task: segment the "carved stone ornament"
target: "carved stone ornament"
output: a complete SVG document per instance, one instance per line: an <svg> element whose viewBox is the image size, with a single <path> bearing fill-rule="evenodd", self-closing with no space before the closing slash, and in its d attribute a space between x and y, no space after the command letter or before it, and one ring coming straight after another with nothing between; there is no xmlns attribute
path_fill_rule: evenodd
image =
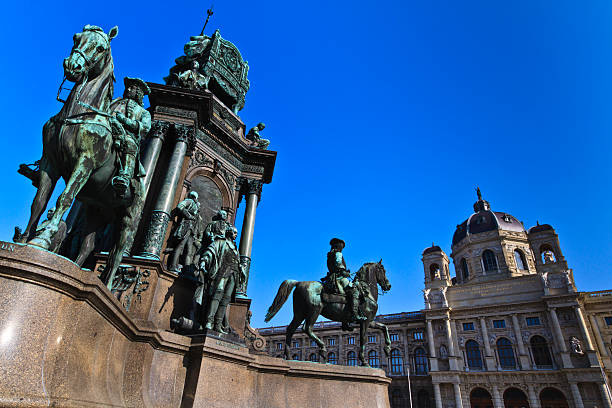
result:
<svg viewBox="0 0 612 408"><path fill-rule="evenodd" d="M152 138L158 138L164 141L169 129L171 124L168 122L159 120L155 120L152 125L151 131L149 133L149 137Z"/></svg>
<svg viewBox="0 0 612 408"><path fill-rule="evenodd" d="M129 311L135 295L137 303L142 301L141 294L146 291L149 287L150 282L147 279L151 274L149 270L139 268L132 266L120 266L112 282L111 292L119 298L127 291L129 293L122 299L122 303L126 311ZM98 268L98 272L103 275L107 265L100 265Z"/></svg>
<svg viewBox="0 0 612 408"><path fill-rule="evenodd" d="M170 220L170 216L168 213L161 211L154 211L151 215L149 228L146 231L144 239L144 245L143 249L146 254L153 254L155 255L160 253L166 231Z"/></svg>

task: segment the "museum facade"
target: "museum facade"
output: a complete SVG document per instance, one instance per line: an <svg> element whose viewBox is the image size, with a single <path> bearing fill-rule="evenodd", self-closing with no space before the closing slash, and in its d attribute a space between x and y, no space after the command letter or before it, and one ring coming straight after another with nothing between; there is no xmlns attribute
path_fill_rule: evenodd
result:
<svg viewBox="0 0 612 408"><path fill-rule="evenodd" d="M521 222L508 213L493 211L478 189L478 199L470 216L458 226L453 236L450 259L439 246L427 247L422 254L424 277L424 310L382 315L376 320L388 325L392 349L388 359L383 352L384 340L380 330L370 330L367 336L366 355L371 366L382 368L392 380L388 393L392 407L446 408L481 407L579 408L612 407L610 385L612 375L612 291L578 292L572 272L564 258L557 234L549 224L537 225L526 230ZM359 339L356 333L343 331L337 322L321 322L316 324L316 334L327 344L329 364L357 365ZM303 332L299 330L293 337L290 353L294 360L319 362L317 345ZM267 339L267 352L282 359L286 331L284 326L259 329L259 333ZM449 269L452 258L456 277L451 277Z"/></svg>

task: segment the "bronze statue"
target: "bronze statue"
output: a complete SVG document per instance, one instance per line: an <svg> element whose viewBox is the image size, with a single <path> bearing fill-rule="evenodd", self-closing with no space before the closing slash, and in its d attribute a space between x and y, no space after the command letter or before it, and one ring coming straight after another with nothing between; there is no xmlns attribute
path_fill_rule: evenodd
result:
<svg viewBox="0 0 612 408"><path fill-rule="evenodd" d="M261 122L254 127L250 129L246 136L247 140L251 141L255 147L262 149L267 149L270 143L270 141L266 139L261 138L259 132L265 128L265 124Z"/></svg>
<svg viewBox="0 0 612 408"><path fill-rule="evenodd" d="M177 79L180 85L185 88L198 90L206 87L207 78L199 72L199 63L196 61L191 61L191 69L184 71L178 75Z"/></svg>
<svg viewBox="0 0 612 408"><path fill-rule="evenodd" d="M141 140L145 138L151 127L151 117L149 112L143 108L143 97L149 94L150 90L146 83L138 78L125 77L124 82L125 88L123 97L112 101L110 108L115 120L111 121L113 130L114 146L118 152L119 174L112 178L111 184L119 197L124 197L134 176L142 178L145 174L144 168L138 159Z"/></svg>
<svg viewBox="0 0 612 408"><path fill-rule="evenodd" d="M320 315L333 321L343 322L343 329L347 329L349 324L355 320L355 312L350 308L345 307L347 303L347 297L336 293L329 293L325 291L323 283L316 281L305 281L285 280L281 285L274 300L265 317L265 321L269 322L277 313L295 288L293 298L294 316L286 331L285 346L285 358L290 359L291 340L296 329L304 322L304 331L319 347L319 353L323 360L327 361L327 351L325 343L313 333L313 328L315 323ZM359 287L362 294L359 306L366 320L359 320L360 336L359 360L362 365L368 366L365 356L366 334L369 327L376 328L383 331L385 338L385 354L389 356L391 343L387 327L383 324L374 320L378 309L378 284L384 291L388 291L391 287L381 260L377 263L366 263L359 269L352 283L356 292ZM346 269L346 265L341 258L333 254L332 259L333 273L343 273L339 263ZM337 249L343 246L343 242L339 240L332 240L332 244L336 249L329 252L342 253Z"/></svg>
<svg viewBox="0 0 612 408"><path fill-rule="evenodd" d="M58 252L66 236L67 232L67 226L66 222L62 218L59 225L58 232L54 235L49 247L49 251L54 252ZM47 213L47 220L44 221L37 227L36 232L38 232L46 228L53 216L56 210L55 208L50 208ZM16 242L22 235L20 227L15 227L15 233L13 239Z"/></svg>
<svg viewBox="0 0 612 408"><path fill-rule="evenodd" d="M29 175L36 180L38 186L27 227L22 235L16 239L50 250L54 237L60 229L61 219L77 197L83 204L82 208L86 225L83 229L83 239L78 259L82 262L92 250L97 230L110 223L116 224L118 232L110 251L103 279L110 289L124 253L131 248L142 210L144 197L144 186L141 178L135 178L123 196L117 195L111 185L112 178L121 174L120 155L113 147L113 122L121 120L111 112L114 79L111 40L117 35L118 29L114 26L107 35L99 26L86 25L81 32L74 35L74 43L71 53L63 62L65 79L75 83L60 112L47 121L43 128L43 154L36 174ZM60 176L66 181L66 187L57 200L55 212L44 228L36 231L36 226ZM131 131L137 130L138 136L148 133L150 124L142 120L136 129L131 121L125 120L124 124Z"/></svg>
<svg viewBox="0 0 612 408"><path fill-rule="evenodd" d="M367 319L359 311L359 290L358 286L353 284L348 278L350 277L350 271L346 268L346 264L343 256L342 251L345 246L345 241L334 237L330 242L331 248L327 255L327 262L328 272L326 277L322 279L325 288L332 293L337 293L341 295L346 295L349 303L349 308L352 313L352 319L356 321L362 321ZM343 322L343 330L349 330L348 322Z"/></svg>
<svg viewBox="0 0 612 408"><path fill-rule="evenodd" d="M177 272L180 258L185 252L183 267L191 265L194 256L200 245L202 238L202 223L199 211L200 205L198 198L198 193L192 190L185 199L179 203L175 211L178 217L178 223L172 235L172 237L176 245L173 251L169 266L169 270Z"/></svg>

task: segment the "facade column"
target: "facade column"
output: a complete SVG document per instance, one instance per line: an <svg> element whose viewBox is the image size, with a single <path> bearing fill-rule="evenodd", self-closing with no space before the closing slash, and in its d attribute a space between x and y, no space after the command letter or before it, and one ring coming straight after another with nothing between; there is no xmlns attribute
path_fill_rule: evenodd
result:
<svg viewBox="0 0 612 408"><path fill-rule="evenodd" d="M551 307L549 310L549 314L552 322L554 337L561 354L563 368L573 368L569 355L567 351L567 347L565 343L555 308Z"/></svg>
<svg viewBox="0 0 612 408"><path fill-rule="evenodd" d="M450 370L458 370L457 361L458 356L457 355L457 351L454 345L451 322L449 317L447 317L443 320L445 320L447 334L447 338L449 350L449 365Z"/></svg>
<svg viewBox="0 0 612 408"><path fill-rule="evenodd" d="M492 400L494 408L504 408L503 400L502 399L500 395L499 388L495 385L493 385L492 392L493 390Z"/></svg>
<svg viewBox="0 0 612 408"><path fill-rule="evenodd" d="M246 199L246 207L242 227L239 247L240 259L241 265L246 276L245 280L241 283L237 289L237 296L241 297L245 297L248 283L251 259L252 245L254 230L256 210L261 193L263 182L260 180L246 179L242 179L242 186Z"/></svg>
<svg viewBox="0 0 612 408"><path fill-rule="evenodd" d="M591 325L595 338L598 349L603 361L604 367L608 369L612 369L612 360L610 359L610 355L607 349L604 344L599 325L596 315L589 315L589 318Z"/></svg>
<svg viewBox="0 0 612 408"><path fill-rule="evenodd" d="M168 169L165 176L156 202L153 208L149 224L146 230L145 235L143 250L139 255L144 257L159 260L161 250L170 219L170 215L184 160L187 151L189 139L194 137L192 129L186 126L175 124L174 129L176 136L176 143L169 161Z"/></svg>
<svg viewBox="0 0 612 408"><path fill-rule="evenodd" d="M520 326L519 320L516 314L512 314L512 323L514 335L515 335L519 352L519 358L520 368L523 370L530 370L530 363L529 356L525 347L522 336Z"/></svg>
<svg viewBox="0 0 612 408"><path fill-rule="evenodd" d="M456 404L456 408L463 408L462 398L460 386L458 383L454 383L453 386L454 386L455 400Z"/></svg>
<svg viewBox="0 0 612 408"><path fill-rule="evenodd" d="M158 160L165 137L170 127L170 123L168 122L158 120L153 123L152 131L149 134L149 140L141 156L141 162L145 170L144 185L145 191L144 195L146 198Z"/></svg>
<svg viewBox="0 0 612 408"><path fill-rule="evenodd" d="M575 407L578 408L584 408L584 407L581 395L578 386L576 382L570 382L570 386L574 401Z"/></svg>
<svg viewBox="0 0 612 408"><path fill-rule="evenodd" d="M530 408L540 408L541 406L540 401L535 391L535 386L530 384L528 384L528 393Z"/></svg>
<svg viewBox="0 0 612 408"><path fill-rule="evenodd" d="M430 362L430 371L437 371L439 370L438 366L438 362L435 344L434 345L433 329L431 320L427 320L427 334L429 346Z"/></svg>
<svg viewBox="0 0 612 408"><path fill-rule="evenodd" d="M596 352L588 329L586 323L581 307L578 305L574 307L574 311L578 319L579 325L584 342L586 346L586 353L591 367L599 367L600 365L598 357Z"/></svg>
<svg viewBox="0 0 612 408"><path fill-rule="evenodd" d="M602 395L602 399L604 408L612 408L612 402L609 389L605 382L603 383L599 383L599 387Z"/></svg>
<svg viewBox="0 0 612 408"><path fill-rule="evenodd" d="M441 408L443 407L442 402L440 387L440 384L438 383L433 383L434 389L434 393L436 408Z"/></svg>
<svg viewBox="0 0 612 408"><path fill-rule="evenodd" d="M486 325L486 321L484 317L479 317L484 344L485 348L485 366L487 371L494 371L496 368L496 362L491 349L488 332Z"/></svg>

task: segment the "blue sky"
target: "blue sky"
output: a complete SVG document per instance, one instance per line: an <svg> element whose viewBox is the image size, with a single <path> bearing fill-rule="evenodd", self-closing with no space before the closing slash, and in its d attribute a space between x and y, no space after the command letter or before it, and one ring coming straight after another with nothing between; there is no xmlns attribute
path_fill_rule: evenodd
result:
<svg viewBox="0 0 612 408"><path fill-rule="evenodd" d="M249 63L251 87L241 116L248 128L262 120L268 125L262 135L271 140L278 157L273 183L265 186L257 214L249 294L253 299L253 326L263 326L263 317L282 279L316 280L325 274L325 256L330 238L337 235L346 241L345 257L354 271L364 262L383 260L394 289L380 301L381 314L422 309L422 250L434 241L448 253L454 228L471 214L477 184L494 210L510 212L527 226L549 222L558 232L563 250L580 290L612 289L610 232L612 228L611 184L612 86L612 4L604 1L448 1L226 2L217 0L207 34L219 27L223 37L235 43ZM0 158L5 193L1 202L0 239L11 240L14 225L25 226L35 189L16 170L19 163L35 161L41 155L41 125L61 108L55 97L62 75L62 61L70 52L73 34L89 23L108 30L118 24L119 34L112 44L117 79L116 97L123 92L122 78L129 75L160 83L190 35L199 34L209 4L183 1L113 2L101 4L59 1L6 3L0 27L3 62L0 66L4 95L0 104L5 129ZM289 303L271 323L277 325L289 323L291 310Z"/></svg>

